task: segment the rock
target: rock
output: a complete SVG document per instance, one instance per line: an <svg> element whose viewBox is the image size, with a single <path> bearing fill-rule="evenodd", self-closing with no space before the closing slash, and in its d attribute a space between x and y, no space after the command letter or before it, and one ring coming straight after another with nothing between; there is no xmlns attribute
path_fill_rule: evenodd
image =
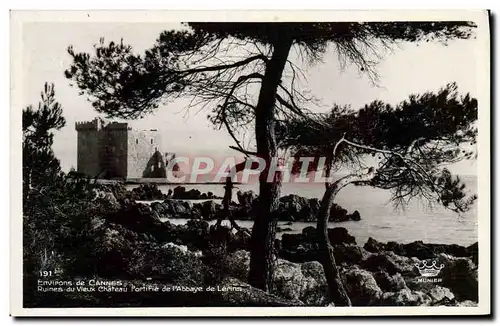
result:
<svg viewBox="0 0 500 326"><path fill-rule="evenodd" d="M317 262L310 262L302 264L293 263L282 259L278 259L274 277L276 292L280 297L296 301L298 300L310 305L325 305L328 300L328 295L325 276L321 264Z"/></svg>
<svg viewBox="0 0 500 326"><path fill-rule="evenodd" d="M285 260L279 259L275 270L274 277L276 292L276 294L283 298L295 300L299 300L302 293L302 288L304 284L305 280L304 276L301 271L300 264L290 262Z"/></svg>
<svg viewBox="0 0 500 326"><path fill-rule="evenodd" d="M187 191L186 191L184 195L186 196L183 198L178 198L181 199L189 199L194 200L201 199L206 199L206 195L205 194L205 198L202 198L202 194L199 190L195 189L191 189Z"/></svg>
<svg viewBox="0 0 500 326"><path fill-rule="evenodd" d="M133 199L138 200L152 200L163 199L167 197L162 193L157 184L151 183L153 184L142 184L135 188L131 190L131 195Z"/></svg>
<svg viewBox="0 0 500 326"><path fill-rule="evenodd" d="M329 239L332 245L341 244L356 244L355 237L351 236L345 228L341 227L338 227L334 228L328 229L328 233Z"/></svg>
<svg viewBox="0 0 500 326"><path fill-rule="evenodd" d="M201 214L203 219L206 220L211 220L215 218L217 213L220 209L220 205L217 205L213 200L209 200L202 203L201 210Z"/></svg>
<svg viewBox="0 0 500 326"><path fill-rule="evenodd" d="M310 214L314 215L313 216L317 216L318 211L319 213L320 205L320 200L317 198L310 198L309 200L308 198L308 203ZM312 219L316 220L316 218L315 217Z"/></svg>
<svg viewBox="0 0 500 326"><path fill-rule="evenodd" d="M444 266L439 276L442 278L442 285L450 289L454 294L458 301L463 301L465 300L478 301L478 277L476 265L468 258L456 258L445 254L441 254L438 259Z"/></svg>
<svg viewBox="0 0 500 326"><path fill-rule="evenodd" d="M423 243L422 241L417 241L404 245L403 246L403 252L394 252L397 254L402 256L411 257L415 257L421 260L424 259L428 259L433 258L436 256L435 255L431 248Z"/></svg>
<svg viewBox="0 0 500 326"><path fill-rule="evenodd" d="M454 294L447 288L439 286L434 286L436 287L432 287L430 291L426 293L432 298L433 302L441 302L445 300L454 300L455 298Z"/></svg>
<svg viewBox="0 0 500 326"><path fill-rule="evenodd" d="M231 264L230 265L229 275L237 278L245 282L247 282L250 263L250 252L245 250L239 250L229 254L228 259Z"/></svg>
<svg viewBox="0 0 500 326"><path fill-rule="evenodd" d="M349 217L350 217L350 220L356 221L360 221L361 219L361 217L359 211L355 210Z"/></svg>
<svg viewBox="0 0 500 326"><path fill-rule="evenodd" d="M349 220L349 218L347 214L347 210L336 204L333 204L330 210L330 212L329 221L334 222L341 222Z"/></svg>
<svg viewBox="0 0 500 326"><path fill-rule="evenodd" d="M201 193L198 189L194 189L186 190L186 188L182 186L178 186L174 188L172 196L173 199L190 200L211 199L221 199L210 192L206 193Z"/></svg>
<svg viewBox="0 0 500 326"><path fill-rule="evenodd" d="M419 276L418 270L415 266L415 263L419 263L417 259L408 258L408 257L399 256L390 251L382 252L370 255L360 263L360 267L373 272L382 271L386 271L389 275L393 275L399 273L406 277L414 277Z"/></svg>
<svg viewBox="0 0 500 326"><path fill-rule="evenodd" d="M334 255L338 265L339 264L344 263L352 265L354 264L358 264L366 257L367 253L365 253L364 249L352 244L342 244L338 245L334 245Z"/></svg>
<svg viewBox="0 0 500 326"><path fill-rule="evenodd" d="M186 188L182 186L178 186L174 188L172 198L177 199L184 199L185 195L184 195L186 192Z"/></svg>
<svg viewBox="0 0 500 326"><path fill-rule="evenodd" d="M225 278L217 287L219 291L214 292L210 299L210 304L216 306L234 306L239 307L244 306L267 307L290 306L301 306L305 305L301 301L285 299L275 295L273 295L259 289L254 288L247 284L235 278Z"/></svg>
<svg viewBox="0 0 500 326"><path fill-rule="evenodd" d="M297 195L292 194L280 198L278 213L278 220L283 221L314 221L317 216L313 215L309 206L308 199Z"/></svg>
<svg viewBox="0 0 500 326"><path fill-rule="evenodd" d="M316 228L311 226L303 229L301 234L288 234L286 233L282 235L281 248L279 255L285 259L298 263L309 261L321 260L320 254L318 250L319 248L318 240ZM349 234L345 228L334 228L328 230L330 240L335 249L336 245L342 246L346 244L355 244L355 238ZM354 246L349 246L345 247L340 247L336 249L337 253L341 255L341 259L345 259L347 261L358 261L364 257L365 252Z"/></svg>
<svg viewBox="0 0 500 326"><path fill-rule="evenodd" d="M431 298L427 295L419 291L413 291L407 288L406 288L396 292L388 292L383 294L381 300L381 305L388 306L428 306L431 302Z"/></svg>
<svg viewBox="0 0 500 326"><path fill-rule="evenodd" d="M317 236L316 227L310 226L308 226L302 230L302 234L308 242L309 241L315 241L316 238L317 240Z"/></svg>
<svg viewBox="0 0 500 326"><path fill-rule="evenodd" d="M171 213L168 208L170 208L163 203L159 202L152 202L150 206L152 210L156 212L160 217L165 218L169 218Z"/></svg>
<svg viewBox="0 0 500 326"><path fill-rule="evenodd" d="M392 251L400 255L403 253L405 253L404 247L405 246L394 241L390 241L385 245L385 249L384 250L388 251Z"/></svg>
<svg viewBox="0 0 500 326"><path fill-rule="evenodd" d="M156 239L162 232L163 224L161 221L157 212L152 210L150 206L148 205L133 202L133 203L121 207L121 209L114 213L108 214L109 215L105 218L110 222L122 225L134 232L141 233L147 233L153 235Z"/></svg>
<svg viewBox="0 0 500 326"><path fill-rule="evenodd" d="M406 244L400 244L392 241L385 244L377 241L370 237L364 247L368 251L375 253L382 251L392 251L399 256L414 257L420 260L433 259L437 257L441 253L446 253L456 257L468 257L470 254L468 248L459 245L451 244L427 244L420 241L416 241Z"/></svg>
<svg viewBox="0 0 500 326"><path fill-rule="evenodd" d="M464 300L466 301L458 302L457 302L455 306L462 307L477 307L478 305L478 303L470 300Z"/></svg>
<svg viewBox="0 0 500 326"><path fill-rule="evenodd" d="M306 280L305 287L301 296L301 301L308 305L317 306L323 306L329 302L328 288L326 279L323 267L318 261L310 261L301 264L301 270Z"/></svg>
<svg viewBox="0 0 500 326"><path fill-rule="evenodd" d="M343 282L346 288L349 297L353 306L361 306L374 305L378 303L383 293L371 273L362 269L355 268L347 271L342 275Z"/></svg>
<svg viewBox="0 0 500 326"><path fill-rule="evenodd" d="M478 242L475 243L471 245L472 246L467 247L467 251L470 257L476 266L478 265Z"/></svg>
<svg viewBox="0 0 500 326"><path fill-rule="evenodd" d="M254 200L258 197L255 193L254 191L250 190L245 192L238 191L237 194L238 203L243 206L250 207L252 207Z"/></svg>
<svg viewBox="0 0 500 326"><path fill-rule="evenodd" d="M379 271L373 274L373 275L377 283L383 292L397 292L407 287L404 279L401 274L397 273L391 276L385 271Z"/></svg>
<svg viewBox="0 0 500 326"><path fill-rule="evenodd" d="M378 253L385 250L385 244L379 242L371 237L369 237L363 248L368 251L374 253Z"/></svg>

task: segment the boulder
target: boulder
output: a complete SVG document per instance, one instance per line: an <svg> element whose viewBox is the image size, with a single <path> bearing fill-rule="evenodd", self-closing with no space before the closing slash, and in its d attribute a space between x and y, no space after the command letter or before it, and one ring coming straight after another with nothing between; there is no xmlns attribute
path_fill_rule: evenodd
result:
<svg viewBox="0 0 500 326"><path fill-rule="evenodd" d="M349 217L347 213L347 210L336 204L333 204L330 210L329 221L334 222L339 222L348 221Z"/></svg>
<svg viewBox="0 0 500 326"><path fill-rule="evenodd" d="M156 212L160 218L168 218L172 217L170 215L171 213L168 206L161 202L152 202L150 206L152 210Z"/></svg>
<svg viewBox="0 0 500 326"><path fill-rule="evenodd" d="M317 306L323 306L329 302L329 296L327 283L323 267L318 261L310 261L301 264L301 271L305 278L306 282L304 285L303 293L301 297L301 301L308 305Z"/></svg>
<svg viewBox="0 0 500 326"><path fill-rule="evenodd" d="M221 209L220 205L216 204L213 200L208 200L210 201L206 201L201 204L201 215L204 220L211 220L215 218L218 211L222 210Z"/></svg>
<svg viewBox="0 0 500 326"><path fill-rule="evenodd" d="M355 267L355 268L348 270L341 275L349 297L353 306L365 306L377 304L380 300L383 293L376 281L371 273L365 270Z"/></svg>
<svg viewBox="0 0 500 326"><path fill-rule="evenodd" d="M419 272L415 266L415 264L419 262L418 259L399 256L390 251L382 252L370 255L360 263L360 267L373 272L382 271L386 271L389 275L393 275L399 273L406 277L414 277L419 276Z"/></svg>
<svg viewBox="0 0 500 326"><path fill-rule="evenodd" d="M316 217L311 211L309 204L308 199L297 195L292 194L280 198L278 213L278 220L283 221L314 221Z"/></svg>
<svg viewBox="0 0 500 326"><path fill-rule="evenodd" d="M330 228L328 229L328 233L329 239L332 245L341 244L356 244L356 242L355 237L350 235L347 230L346 228L341 227L338 227L334 228Z"/></svg>
<svg viewBox="0 0 500 326"><path fill-rule="evenodd" d="M279 296L290 300L301 301L309 305L314 305L321 306L326 304L328 300L328 295L326 281L321 263L315 262L310 262L302 264L293 263L282 259L278 259L274 277L276 292Z"/></svg>
<svg viewBox="0 0 500 326"><path fill-rule="evenodd" d="M377 283L383 292L397 292L407 287L404 279L401 274L397 273L393 275L389 275L386 271L377 271L373 275Z"/></svg>
<svg viewBox="0 0 500 326"><path fill-rule="evenodd" d="M182 186L178 186L174 188L172 198L177 199L184 199L185 195L184 195L186 192L186 188Z"/></svg>
<svg viewBox="0 0 500 326"><path fill-rule="evenodd" d="M477 266L468 258L457 258L445 254L441 254L438 259L444 266L439 276L442 278L442 285L450 289L454 294L458 301L463 301L465 300L478 301L478 277Z"/></svg>
<svg viewBox="0 0 500 326"><path fill-rule="evenodd" d="M235 277L245 282L247 282L250 263L250 252L245 250L238 250L228 255L228 260L230 264L229 274L231 277Z"/></svg>
<svg viewBox="0 0 500 326"><path fill-rule="evenodd" d="M252 207L254 200L258 197L255 193L254 191L250 190L245 192L239 191L237 192L237 196L238 202L240 205L248 207Z"/></svg>
<svg viewBox="0 0 500 326"><path fill-rule="evenodd" d="M360 221L361 219L361 217L359 211L355 210L352 214L349 215L350 220L356 221Z"/></svg>
<svg viewBox="0 0 500 326"><path fill-rule="evenodd" d="M432 287L427 293L435 303L446 301L451 301L455 299L455 298L454 294L450 291L450 289L443 287L437 285L437 286Z"/></svg>
<svg viewBox="0 0 500 326"><path fill-rule="evenodd" d="M407 288L406 288L396 292L387 292L382 295L381 301L381 305L388 306L426 306L431 304L432 299L427 295L419 291L413 291Z"/></svg>
<svg viewBox="0 0 500 326"><path fill-rule="evenodd" d="M377 253L385 250L385 244L380 242L379 242L371 237L369 237L363 248L368 251L373 253Z"/></svg>
<svg viewBox="0 0 500 326"><path fill-rule="evenodd" d="M334 254L337 264L345 263L351 265L355 264L359 264L368 254L364 249L352 244L340 244L333 246L334 250Z"/></svg>

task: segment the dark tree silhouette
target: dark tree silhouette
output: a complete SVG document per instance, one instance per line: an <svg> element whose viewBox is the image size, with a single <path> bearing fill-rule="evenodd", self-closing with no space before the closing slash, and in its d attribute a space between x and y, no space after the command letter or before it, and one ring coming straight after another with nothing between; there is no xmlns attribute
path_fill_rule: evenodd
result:
<svg viewBox="0 0 500 326"><path fill-rule="evenodd" d="M341 189L350 184L366 185L391 191L392 195L391 200L396 206L407 205L412 198L424 199L428 204L439 203L458 213L466 212L476 199L476 195L467 196L465 185L445 167L450 164L473 157L474 151L466 148L472 148L476 141L477 100L467 95L459 97L456 86L453 82L435 93L429 92L422 95L412 95L405 101L395 107L376 100L358 111L345 107L336 106L328 115L316 115L306 119L290 121L285 132L281 135L283 147L292 147L296 158L293 170L296 173L302 169L300 157L306 156L316 158L308 168L309 172L321 169L327 179L325 192L322 199L317 221L319 247L322 252L322 262L328 282L330 293L334 302L349 302L336 265L332 247L328 237L328 220L335 197ZM335 180L332 173L346 167L351 172ZM366 164L365 156L373 156L371 166Z"/></svg>
<svg viewBox="0 0 500 326"><path fill-rule="evenodd" d="M55 156L51 147L53 143L53 130L58 130L65 126L66 121L62 115L62 108L60 104L55 101L55 92L54 85L45 83L44 90L41 94L41 99L36 110L30 105L23 110L22 117L23 145L23 189L24 199L28 196L31 190L40 188L41 185L47 184L48 180L54 179L61 171L59 160Z"/></svg>
<svg viewBox="0 0 500 326"><path fill-rule="evenodd" d="M125 118L136 118L153 111L170 100L180 97L192 97L191 106L210 107L209 119L219 128L225 127L241 152L250 155L250 151L244 149L238 136L238 130L253 127L256 146L255 154L268 163L259 179L259 206L252 232L249 283L254 286L269 291L273 284L274 260L272 256L276 230L278 201L281 187L279 177L268 179L269 164L277 155L276 129L277 121L303 115L305 102L309 105L314 98L305 95L298 87L301 71L291 57L292 50L298 53L298 58L313 64L320 62L329 46L334 46L343 64L353 63L375 81L377 76L374 68L383 49L389 48L396 43L436 40L443 42L456 38L465 39L471 37L471 31L475 26L472 22L443 22L363 22L315 23L189 23L186 30L166 31L161 34L151 48L142 55L133 53L132 48L122 42L105 44L103 39L95 46L94 53L78 53L70 46L68 51L74 61L65 73L90 100L95 109L110 116Z"/></svg>

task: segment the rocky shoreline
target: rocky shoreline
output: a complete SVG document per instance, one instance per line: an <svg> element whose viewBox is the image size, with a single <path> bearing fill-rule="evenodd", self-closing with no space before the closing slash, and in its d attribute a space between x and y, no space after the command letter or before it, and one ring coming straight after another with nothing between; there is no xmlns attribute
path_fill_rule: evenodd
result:
<svg viewBox="0 0 500 326"><path fill-rule="evenodd" d="M198 206L183 201L168 199L149 205L137 203L122 186L107 186L96 193L96 205L106 205L106 216L92 219L89 228L89 248L94 248L85 267L93 269L86 274L109 280L119 279L123 282L149 286L153 284L190 287L212 286L221 289L233 289L225 291L191 293L187 291L172 293L142 293L133 295L120 293L72 294L45 294L52 299L43 302L58 302L58 306L141 306L321 306L331 305L328 296L327 285L316 240L315 227L307 227L297 234L285 234L275 241L276 264L275 287L271 295L247 285L250 256L250 233L244 229L237 231L224 227L215 228L206 221L214 217L214 203ZM353 306L476 306L478 301L477 244L467 247L457 245L427 244L420 241L407 244L382 243L370 238L363 246L343 227L328 229L338 266ZM437 266L443 266L433 278L422 276L418 266L430 265L430 261L436 261ZM175 216L189 219L185 225L176 225L161 218ZM247 207L247 196L239 196L238 206ZM66 271L68 275L79 275L81 270ZM300 203L294 196L288 196L293 199L284 203ZM306 216L304 211L296 209L300 216Z"/></svg>
<svg viewBox="0 0 500 326"><path fill-rule="evenodd" d="M223 198L215 196L212 192L203 193L196 189L187 190L182 186L177 186L167 194L162 193L156 184L144 184L128 192L127 197L133 201L156 201L151 204L152 209L157 213L160 218L180 218L210 220L214 220L222 216L223 212L222 205L214 201ZM316 216L320 206L320 201L316 198L306 198L296 195L288 195L280 198L280 204L278 212L278 221L291 221L312 222L316 221ZM253 220L253 207L258 197L253 191L241 192L236 193L237 202L230 202L230 209L235 220ZM330 212L330 222L357 221L361 220L360 214L357 210L351 213L338 205L334 204ZM206 200L205 202L193 204L186 200Z"/></svg>

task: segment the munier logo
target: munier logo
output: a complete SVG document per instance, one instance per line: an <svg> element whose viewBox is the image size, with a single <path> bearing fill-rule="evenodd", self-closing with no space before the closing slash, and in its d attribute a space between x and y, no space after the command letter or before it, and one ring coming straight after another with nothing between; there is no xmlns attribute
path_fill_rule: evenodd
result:
<svg viewBox="0 0 500 326"><path fill-rule="evenodd" d="M418 268L418 269L421 275L421 276L428 277L436 277L444 266L442 263L439 267L436 265L436 261L432 261L432 265L427 265L427 261L424 261L422 266L418 263L414 265Z"/></svg>

